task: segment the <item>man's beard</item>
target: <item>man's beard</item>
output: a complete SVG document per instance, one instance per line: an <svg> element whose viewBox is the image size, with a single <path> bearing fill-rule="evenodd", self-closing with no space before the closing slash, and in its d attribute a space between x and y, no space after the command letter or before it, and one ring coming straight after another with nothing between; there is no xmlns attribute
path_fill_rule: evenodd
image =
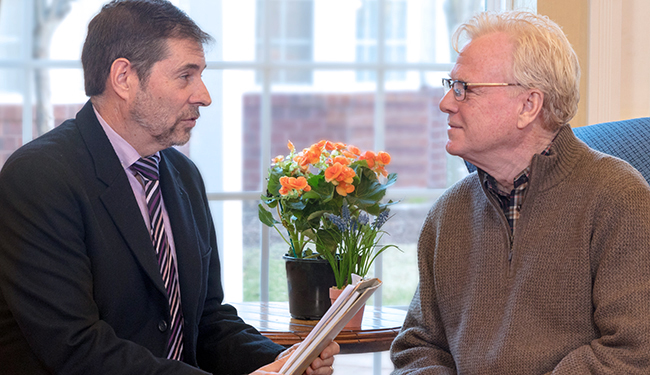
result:
<svg viewBox="0 0 650 375"><path fill-rule="evenodd" d="M173 146L180 146L185 144L190 140L192 128L185 129L181 129L182 119L197 118L200 116L198 107L193 107L188 110L177 117L172 125L168 127L166 124L169 121L164 112L165 109L155 104L153 97L145 90L141 90L136 95L134 104L130 111L131 119L135 121L138 125L147 130L148 134L154 138L158 144L166 148Z"/></svg>

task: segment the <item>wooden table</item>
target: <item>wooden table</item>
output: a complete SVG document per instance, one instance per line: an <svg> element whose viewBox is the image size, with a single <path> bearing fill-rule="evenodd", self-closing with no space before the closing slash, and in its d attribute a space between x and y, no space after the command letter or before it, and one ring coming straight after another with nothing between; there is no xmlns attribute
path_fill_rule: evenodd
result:
<svg viewBox="0 0 650 375"><path fill-rule="evenodd" d="M335 340L340 346L342 354L379 352L388 350L394 338L398 334L405 317L406 311L398 309L383 307L379 309L366 305L361 329L342 330ZM266 303L254 302L244 302L242 303L229 303L237 308L239 315L244 321L258 329L262 334L278 344L288 347L305 339L317 321L291 319L287 302L270 302Z"/></svg>

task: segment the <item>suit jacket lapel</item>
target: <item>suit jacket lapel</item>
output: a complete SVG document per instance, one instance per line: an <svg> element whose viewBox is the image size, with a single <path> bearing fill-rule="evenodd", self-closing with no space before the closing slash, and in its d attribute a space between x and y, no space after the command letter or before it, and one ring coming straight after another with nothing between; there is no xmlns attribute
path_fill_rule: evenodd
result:
<svg viewBox="0 0 650 375"><path fill-rule="evenodd" d="M95 116L91 103L88 101L77 116L77 124L94 163L97 177L106 187L100 198L110 216L142 268L161 292L166 295L151 239L132 191L125 172L113 148Z"/></svg>
<svg viewBox="0 0 650 375"><path fill-rule="evenodd" d="M196 308L190 308L198 306L198 299L199 295L198 288L201 284L201 263L198 236L194 223L194 217L189 197L181 183L179 171L170 163L166 159L163 153L160 165L160 184L165 206L169 216L176 250L179 280L181 292L181 301L185 319L192 320L196 313Z"/></svg>

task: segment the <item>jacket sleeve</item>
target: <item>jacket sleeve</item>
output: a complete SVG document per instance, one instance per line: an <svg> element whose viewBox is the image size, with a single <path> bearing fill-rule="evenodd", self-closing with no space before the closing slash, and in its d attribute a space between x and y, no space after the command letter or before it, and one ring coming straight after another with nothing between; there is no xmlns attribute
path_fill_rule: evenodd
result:
<svg viewBox="0 0 650 375"><path fill-rule="evenodd" d="M401 330L391 346L391 359L396 367L392 375L411 374L456 374L455 366L438 312L435 289L435 281L433 275L433 264L436 238L430 213L422 229L418 243L418 264L420 281Z"/></svg>
<svg viewBox="0 0 650 375"><path fill-rule="evenodd" d="M84 216L91 207L89 198L80 187L79 178L70 165L57 159L57 155L35 151L31 155L26 150L8 161L0 174L0 307L0 328L3 332L0 344L0 362L8 373L28 374L54 373L71 374L113 374L126 373L149 374L204 374L206 373L181 362L157 358L146 348L131 341L119 338L100 314L100 310L94 298L92 263L89 254L92 250L85 241L88 233Z"/></svg>
<svg viewBox="0 0 650 375"><path fill-rule="evenodd" d="M275 344L269 339L260 334L255 328L247 324L238 316L235 308L223 302L223 295L220 275L218 253L215 241L211 257L207 296L199 325L197 352L197 360L199 367L215 374L242 374L249 373L261 367L274 361L278 354L284 350L283 346Z"/></svg>
<svg viewBox="0 0 650 375"><path fill-rule="evenodd" d="M203 307L198 325L197 362L200 368L215 374L247 374L274 361L278 354L284 350L283 346L275 344L269 339L260 334L255 328L247 324L238 316L235 308L223 302L224 293L221 278L221 269L215 228L209 208L209 204L202 179L198 170L194 164L186 160L190 164L182 168L183 179L189 178L193 181L185 181L185 187L195 199L200 199L202 203L195 205L195 211L200 206L205 213L200 215L208 222L197 227L206 228L206 233L200 233L201 238L208 238L211 250L209 255L206 284L206 296L201 302ZM178 163L183 162L176 159Z"/></svg>

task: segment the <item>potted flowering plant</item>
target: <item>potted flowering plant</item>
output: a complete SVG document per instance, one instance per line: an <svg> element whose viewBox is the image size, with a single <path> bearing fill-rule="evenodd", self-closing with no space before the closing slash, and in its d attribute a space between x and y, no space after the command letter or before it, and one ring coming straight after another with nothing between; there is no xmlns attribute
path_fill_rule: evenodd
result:
<svg viewBox="0 0 650 375"><path fill-rule="evenodd" d="M366 212L353 206L351 211L350 206L344 204L341 209L341 215L325 214L326 218L333 224L335 228L328 229L338 244L334 251L323 251L323 255L329 262L335 274L336 285L330 288L329 293L332 304L338 298L346 285L352 283L355 274L363 278L369 273L371 266L379 254L392 247L400 249L396 246L391 244L382 246L378 244L386 232L380 229L389 218L389 209L385 207L372 221L370 215ZM346 325L345 328L355 329L361 326L364 308L362 307Z"/></svg>
<svg viewBox="0 0 650 375"><path fill-rule="evenodd" d="M352 259L352 248L342 243L347 234L337 226L335 218L346 212L359 223L359 214L362 221L370 214L385 221L388 217L387 207L394 202L381 203L387 188L396 182L396 173L388 174L385 168L390 162L390 154L383 152L361 151L355 146L323 140L298 152L290 141L288 145L289 155L275 157L269 169L267 193L261 197L263 203L259 205L259 217L261 222L277 231L287 244L289 249L284 259L306 259L319 258L329 264L334 276L329 286L339 284L339 280L349 280L347 272L352 269L356 272L368 271L375 258L372 252L381 236L380 227L362 227L375 234L372 240L367 235L363 235L364 251L372 251L363 256L364 267L348 267L347 262L340 266L341 259ZM296 286L289 285L290 310L293 290ZM303 299L312 293L302 293L299 298ZM328 302L325 310L330 307Z"/></svg>

